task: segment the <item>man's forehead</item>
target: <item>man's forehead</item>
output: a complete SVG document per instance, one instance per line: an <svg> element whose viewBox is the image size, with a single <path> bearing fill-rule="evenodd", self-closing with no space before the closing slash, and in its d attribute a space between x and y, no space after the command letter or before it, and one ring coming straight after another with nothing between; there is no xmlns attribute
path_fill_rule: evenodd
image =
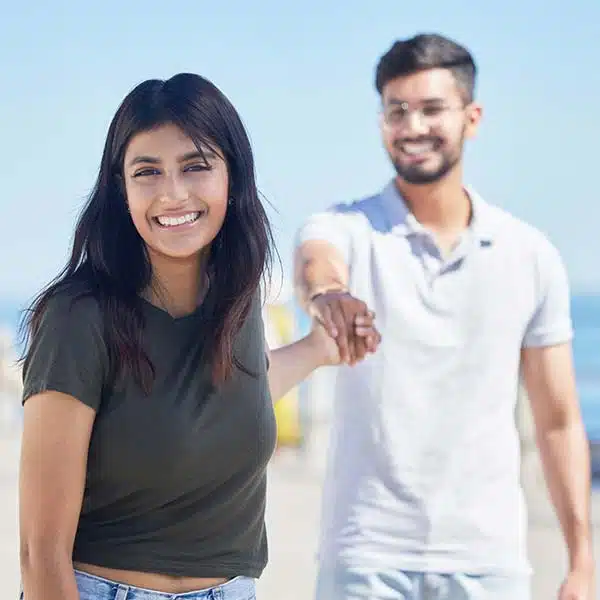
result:
<svg viewBox="0 0 600 600"><path fill-rule="evenodd" d="M404 76L400 76L390 81L384 86L383 93L383 98L385 102L401 102L418 100L419 102L436 99L443 100L460 94L456 80L450 70L446 69L431 69Z"/></svg>

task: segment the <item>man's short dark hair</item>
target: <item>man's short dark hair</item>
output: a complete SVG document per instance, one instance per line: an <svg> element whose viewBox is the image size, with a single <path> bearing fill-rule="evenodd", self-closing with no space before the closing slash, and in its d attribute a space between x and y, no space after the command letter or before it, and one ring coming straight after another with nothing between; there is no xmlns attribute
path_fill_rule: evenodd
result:
<svg viewBox="0 0 600 600"><path fill-rule="evenodd" d="M476 74L477 68L471 53L465 48L452 40L437 34L420 34L408 39L396 41L388 51L382 56L377 65L375 83L377 90L381 95L384 86L390 81L398 77L410 75L422 71L433 69L449 69L464 93L465 102L471 102L474 98Z"/></svg>

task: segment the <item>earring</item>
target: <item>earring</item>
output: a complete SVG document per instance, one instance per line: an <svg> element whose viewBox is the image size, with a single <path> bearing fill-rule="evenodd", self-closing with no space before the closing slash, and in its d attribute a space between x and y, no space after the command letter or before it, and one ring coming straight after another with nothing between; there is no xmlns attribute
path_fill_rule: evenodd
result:
<svg viewBox="0 0 600 600"><path fill-rule="evenodd" d="M228 202L228 206L232 206L233 205L235 201L233 197L229 197Z"/></svg>

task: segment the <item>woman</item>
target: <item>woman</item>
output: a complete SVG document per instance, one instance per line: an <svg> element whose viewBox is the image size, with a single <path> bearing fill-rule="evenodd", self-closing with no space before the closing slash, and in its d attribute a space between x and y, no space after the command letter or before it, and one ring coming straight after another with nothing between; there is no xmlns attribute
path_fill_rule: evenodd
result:
<svg viewBox="0 0 600 600"><path fill-rule="evenodd" d="M97 182L76 228L71 257L64 271L35 301L28 317L28 344L24 362L24 415L20 491L21 568L24 600L150 600L216 598L240 600L254 598L254 579L260 575L268 558L264 523L266 466L274 448L276 432L271 399L278 399L320 365L340 363L336 344L317 324L305 339L268 354L264 341L259 286L270 257L271 231L256 189L252 151L238 114L219 90L200 76L180 74L167 81L147 80L128 94L110 125ZM372 352L380 339L368 313L356 322L355 335L366 336Z"/></svg>

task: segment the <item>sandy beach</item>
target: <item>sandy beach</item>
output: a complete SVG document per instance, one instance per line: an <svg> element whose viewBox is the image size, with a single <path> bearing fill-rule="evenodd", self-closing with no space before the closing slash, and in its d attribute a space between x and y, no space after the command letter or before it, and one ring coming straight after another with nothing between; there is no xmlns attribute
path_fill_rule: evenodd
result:
<svg viewBox="0 0 600 600"><path fill-rule="evenodd" d="M270 563L258 585L260 600L307 600L312 598L316 571L315 556L320 506L320 488L323 472L327 431L322 425L316 431L307 453L300 456L291 451L283 450L274 458L270 470L268 518L270 541ZM530 552L535 571L533 583L534 600L550 600L557 597L557 590L565 570L565 554L557 524L549 505L545 488L533 461L524 465L524 483L530 507ZM16 598L18 589L17 520L16 495L18 456L18 434L4 431L0 436L0 577L3 583L2 599ZM596 552L600 551L600 496L596 495L593 500L594 520L596 527Z"/></svg>
<svg viewBox="0 0 600 600"><path fill-rule="evenodd" d="M271 554L270 562L259 584L259 597L268 600L305 600L312 597L316 572L315 559L320 504L320 487L323 474L327 431L322 425L315 433L310 451L301 458L283 450L274 460L271 467L268 518ZM523 465L523 483L529 506L529 542L530 556L535 574L532 582L533 600L551 600L557 597L561 581L566 572L566 555L557 521L552 510L544 483L540 476L538 455L531 455ZM600 494L596 493L592 501L593 518L595 526L595 555L600 556ZM600 599L600 584L596 597Z"/></svg>

